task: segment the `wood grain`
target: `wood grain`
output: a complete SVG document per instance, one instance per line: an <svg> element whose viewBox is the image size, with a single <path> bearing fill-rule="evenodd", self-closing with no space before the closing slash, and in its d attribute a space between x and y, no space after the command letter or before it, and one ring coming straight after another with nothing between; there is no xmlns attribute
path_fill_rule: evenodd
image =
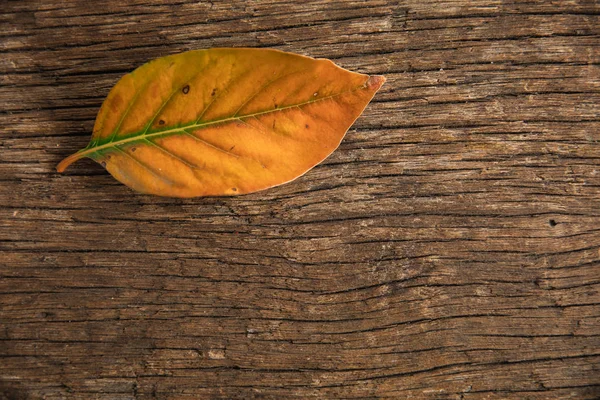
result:
<svg viewBox="0 0 600 400"><path fill-rule="evenodd" d="M600 5L595 0L551 1L251 1L247 2L53 1L3 1L0 16L0 306L0 399L409 398L440 399L592 399L600 396ZM137 195L111 178L100 166L86 160L62 176L54 171L57 161L87 144L99 105L120 76L150 59L191 49L229 46L274 48L329 59L354 72L386 75L387 82L335 152L326 162L291 184L244 197L179 200Z"/></svg>

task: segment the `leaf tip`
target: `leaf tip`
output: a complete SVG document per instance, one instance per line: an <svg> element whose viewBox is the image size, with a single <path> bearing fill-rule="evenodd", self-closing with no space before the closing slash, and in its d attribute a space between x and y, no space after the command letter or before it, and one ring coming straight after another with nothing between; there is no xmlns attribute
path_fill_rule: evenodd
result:
<svg viewBox="0 0 600 400"><path fill-rule="evenodd" d="M365 87L369 89L370 90L376 91L385 83L386 79L384 76L380 75L373 75L375 76L370 76L366 82L365 83Z"/></svg>

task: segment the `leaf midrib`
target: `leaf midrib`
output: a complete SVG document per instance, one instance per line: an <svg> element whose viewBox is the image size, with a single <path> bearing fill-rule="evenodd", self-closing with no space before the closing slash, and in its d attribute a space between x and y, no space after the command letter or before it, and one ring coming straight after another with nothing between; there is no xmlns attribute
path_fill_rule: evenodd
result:
<svg viewBox="0 0 600 400"><path fill-rule="evenodd" d="M205 127L238 120L244 122L243 119L255 117L266 114L284 111L293 108L300 107L334 98L345 94L350 93L365 87L364 84L352 89L331 95L288 106L280 107L276 109L270 110L239 116L230 117L217 120L200 123L195 123L161 131L148 133L142 132L117 141L112 141L99 146L95 146L91 148L81 150L80 152L76 153L79 157L85 157L90 155L107 149L116 148L125 144L148 139L154 137L162 136L179 133L184 133L185 130Z"/></svg>

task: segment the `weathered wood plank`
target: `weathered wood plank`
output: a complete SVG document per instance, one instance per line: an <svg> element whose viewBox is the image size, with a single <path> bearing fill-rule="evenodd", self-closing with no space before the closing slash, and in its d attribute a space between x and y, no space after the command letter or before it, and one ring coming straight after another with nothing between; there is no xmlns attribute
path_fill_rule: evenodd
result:
<svg viewBox="0 0 600 400"><path fill-rule="evenodd" d="M316 1L152 2L147 0L94 2L5 1L0 16L0 218L0 399L396 398L491 399L597 398L600 394L600 9L596 1L543 2L507 1ZM318 167L291 184L239 198L168 199L136 195L87 160L61 176L53 170L60 159L87 144L96 111L118 77L152 58L191 49L228 46L268 47L331 59L353 71L385 75L389 80L345 138L339 150Z"/></svg>

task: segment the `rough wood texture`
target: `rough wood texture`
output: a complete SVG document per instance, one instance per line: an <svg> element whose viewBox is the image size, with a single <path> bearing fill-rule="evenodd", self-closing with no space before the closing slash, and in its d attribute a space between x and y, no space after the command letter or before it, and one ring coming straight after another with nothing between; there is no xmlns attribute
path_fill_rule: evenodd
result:
<svg viewBox="0 0 600 400"><path fill-rule="evenodd" d="M590 399L600 397L600 7L598 1L321 1L207 2L91 1L3 1L1 6L0 111L0 399L127 399L280 398ZM353 71L385 75L389 81L350 131L339 150L322 165L291 184L245 197L178 200L135 195L91 161L81 162L62 176L54 171L57 161L87 144L97 109L119 76L153 58L190 49L226 46L270 47L330 59Z"/></svg>

